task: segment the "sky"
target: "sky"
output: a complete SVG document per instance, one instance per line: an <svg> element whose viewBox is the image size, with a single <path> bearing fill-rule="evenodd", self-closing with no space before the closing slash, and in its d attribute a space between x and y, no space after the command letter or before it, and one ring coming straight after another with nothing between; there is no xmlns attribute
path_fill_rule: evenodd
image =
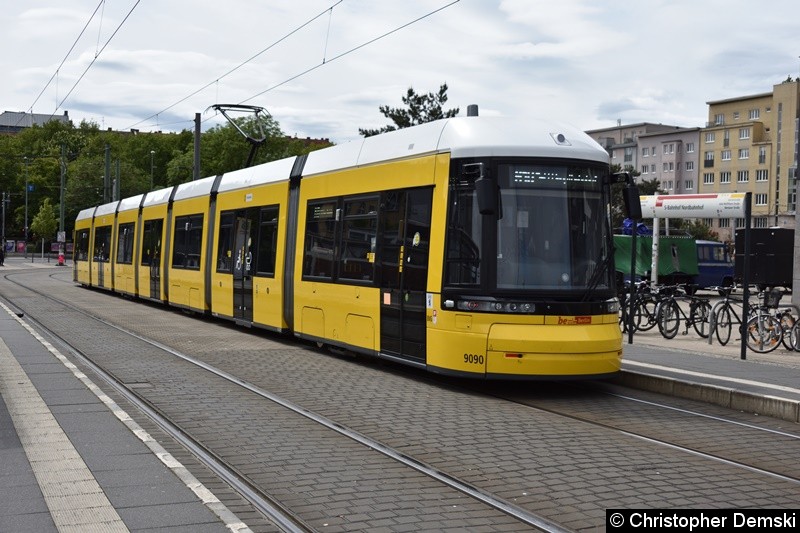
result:
<svg viewBox="0 0 800 533"><path fill-rule="evenodd" d="M789 76L800 77L800 28L796 0L643 0L638 2L611 0L239 0L0 0L0 110L55 114L67 112L76 125L85 120L113 130L168 131L192 130L195 113L201 113L204 130L225 120L210 107L216 104L243 104L263 107L278 123L285 134L344 142L358 138L358 128L377 128L392 122L380 113L379 106L403 107L401 98L410 86L418 93L436 92L444 82L448 85L446 109L458 108L463 116L469 104L478 104L481 115L527 117L559 121L587 130L643 122L702 128L708 119L708 101L769 92Z"/></svg>

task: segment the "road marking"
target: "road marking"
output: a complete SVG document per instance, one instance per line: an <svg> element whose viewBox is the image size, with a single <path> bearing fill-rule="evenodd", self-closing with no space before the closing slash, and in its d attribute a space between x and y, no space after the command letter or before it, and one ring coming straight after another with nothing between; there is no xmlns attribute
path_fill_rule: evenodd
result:
<svg viewBox="0 0 800 533"><path fill-rule="evenodd" d="M677 369L669 367L634 361L625 360L623 364L653 369L661 370L698 377L706 378L737 383L747 385L752 385L764 388L772 389L795 394L800 394L800 389L750 380L731 377L721 377L717 375L686 370Z"/></svg>
<svg viewBox="0 0 800 533"><path fill-rule="evenodd" d="M21 442L57 529L63 531L100 530L104 531L125 532L129 531L89 469L4 341L0 339L0 389Z"/></svg>
<svg viewBox="0 0 800 533"><path fill-rule="evenodd" d="M86 386L138 438L201 500L206 507L223 521L227 529L236 533L247 533L252 530L242 521L175 458L168 452L140 426L118 405L49 342L38 334L32 327L21 319L6 305L0 302L0 306L15 320L19 323ZM108 506L120 525L110 521L105 512L96 514L97 504L92 502L87 515L95 522L82 522L78 525L91 525L102 524L101 531L129 531L120 518L78 453L60 427L50 411L5 343L0 338L0 363L7 363L12 370L16 366L19 372L0 372L0 392L17 387L25 387L24 391L18 392L14 398L16 402L6 402L33 468L34 462L23 437L26 433L24 424L28 423L29 412L46 412L57 429L72 449L71 454L77 456L76 460L82 464L96 488L92 487L92 496L97 498L97 491ZM51 444L34 438L31 444L36 444L40 454L52 453ZM67 518L85 519L73 511ZM49 500L48 506L53 514L54 522L57 514ZM12 403L17 411L21 411L25 416L16 415L21 419L18 423ZM55 472L45 472L44 476L59 477ZM40 485L44 484L38 473L34 470ZM67 529L71 527L78 532L84 528L75 528L69 523ZM47 463L46 468L53 471L55 467ZM47 501L47 493L43 486L42 490ZM26 380L28 385L18 385ZM34 401L29 401L29 396L34 397ZM45 428L47 432L54 431L50 428ZM59 462L64 460L58 457Z"/></svg>

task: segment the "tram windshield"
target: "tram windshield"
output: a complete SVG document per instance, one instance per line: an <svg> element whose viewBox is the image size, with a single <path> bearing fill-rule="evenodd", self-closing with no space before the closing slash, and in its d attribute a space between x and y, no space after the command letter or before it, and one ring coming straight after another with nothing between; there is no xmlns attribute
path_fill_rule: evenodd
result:
<svg viewBox="0 0 800 533"><path fill-rule="evenodd" d="M611 269L606 267L610 251L606 202L601 178L608 171L604 167L513 163L500 163L491 168L500 190L499 216L484 216L478 212L473 185L464 182L452 189L445 284L452 287L481 287L488 290L523 292L599 289L609 289L611 285Z"/></svg>

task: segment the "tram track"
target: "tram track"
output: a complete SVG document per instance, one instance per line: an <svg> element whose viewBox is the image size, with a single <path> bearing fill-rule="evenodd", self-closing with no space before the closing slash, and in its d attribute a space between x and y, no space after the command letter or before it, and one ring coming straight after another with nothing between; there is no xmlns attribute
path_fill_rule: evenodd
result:
<svg viewBox="0 0 800 533"><path fill-rule="evenodd" d="M469 478L470 471L478 469L465 466L468 461L454 469L442 466L448 461L439 462L439 451L422 457L414 446L408 443L399 446L389 438L378 436L373 438L356 420L342 419L329 413L318 414L325 408L307 408L281 393L274 393L260 384L252 383L229 371L218 368L214 362L207 362L195 357L198 364L181 357L184 362L190 363L227 381L287 410L297 409L294 413L323 426L328 431L332 431L396 462L400 460L406 468L422 468L415 471L439 483L454 482L450 487L508 516L513 516L521 528L554 531L578 528L573 525L563 526L554 518L558 513L539 515L530 504L519 504L507 487L492 488L491 484L481 483ZM596 403L600 394L597 390L580 393L563 393L549 394L558 389L548 388L548 392L539 396L526 392L520 395L504 394L495 396L508 404L522 405L540 412L571 421L566 424L590 426L602 432L614 432L627 438L639 440L649 447L655 446L688 456L692 455L702 461L713 461L726 467L744 470L755 476L768 477L787 486L797 486L798 476L772 471L768 468L753 467L742 461L726 460L724 455L717 457L702 450L693 450L691 446L676 444L668 439L663 439L649 431L638 431L612 420L603 420L593 415L578 416L575 411L583 410L587 403ZM403 369L392 367L392 375L407 375L416 382L430 383L432 387L445 387L450 395L461 395L477 398L494 394L490 386L467 386L464 381L439 380L427 375L409 374ZM72 303L55 298L44 290L28 287L24 289L35 291L39 298L46 298L100 322L106 327L113 327L121 331L125 328ZM180 357L181 352L153 339L148 339L146 333L132 331L127 333L143 341L152 342L161 350L171 351L171 357ZM626 410L630 415L630 404L624 403L609 409L603 417L612 419L625 418ZM630 468L639 477L642 471L653 467L652 461L641 461L641 466L634 465ZM796 440L796 436L787 431L785 436L774 430L771 436ZM594 514L594 526L601 526L599 509ZM143 390L132 386L131 393L138 396ZM561 400L571 408L566 409L556 404ZM755 443L742 452L751 453L754 448ZM623 398L615 397L614 402L629 402ZM579 401L582 394L586 394L587 402ZM346 361L346 365L357 366L356 362ZM656 457L669 452L657 452L652 457ZM694 416L682 411L679 416ZM117 298L109 295L103 295L104 299ZM761 429L754 425L749 431ZM320 416L320 421L314 420L314 416ZM55 275L54 280L64 281ZM756 442L764 438L753 438ZM648 409L656 409L653 404ZM601 434L594 430L593 435ZM326 361L334 358L322 358ZM350 428L355 423L356 429ZM509 484L514 482L510 477Z"/></svg>
<svg viewBox="0 0 800 533"><path fill-rule="evenodd" d="M710 452L687 444L679 432L670 438L656 437L652 431L648 432L632 429L626 424L619 413L616 421L612 423L575 410L548 406L548 402L517 398L499 393L497 397L529 407L573 419L582 423L613 430L659 445L721 463L752 471L796 484L800 484L800 469L793 463L783 463L779 466L785 470L780 472L774 463L769 466L759 465L759 455L762 439L758 436L767 434L772 438L779 438L787 444L787 448L792 447L800 453L800 434L796 430L792 432L734 419L718 414L705 413L688 408L635 397L610 390L607 385L572 386L576 390L587 390L623 403L613 408L618 413L628 412L629 408L624 404L638 404L645 405L653 409L704 420L718 425L736 429L719 432L720 438L724 440L732 433L740 429L754 432L752 439L757 445L737 450L735 455Z"/></svg>
<svg viewBox="0 0 800 533"><path fill-rule="evenodd" d="M534 513L525 510L511 502L495 496L393 448L336 422L197 359L119 325L87 312L81 308L23 284L6 275L6 279L40 296L64 306L93 320L153 346L160 350L206 371L339 434L464 494L494 509L512 517L533 530L555 533L564 533L570 530ZM292 532L310 531L315 530L298 515L290 511L278 501L257 488L243 474L220 458L215 453L198 442L143 397L137 390L116 377L81 351L70 344L68 340L28 314L28 320L54 340L68 352L156 424L182 446L195 455L202 464L208 467L283 531Z"/></svg>

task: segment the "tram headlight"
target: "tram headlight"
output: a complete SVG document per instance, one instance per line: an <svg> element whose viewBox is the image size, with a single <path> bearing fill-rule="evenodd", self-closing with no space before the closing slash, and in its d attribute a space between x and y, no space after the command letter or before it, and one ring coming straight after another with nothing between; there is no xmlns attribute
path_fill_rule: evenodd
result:
<svg viewBox="0 0 800 533"><path fill-rule="evenodd" d="M619 301L616 297L606 301L607 313L610 314L614 314L618 313L620 308L619 305Z"/></svg>

